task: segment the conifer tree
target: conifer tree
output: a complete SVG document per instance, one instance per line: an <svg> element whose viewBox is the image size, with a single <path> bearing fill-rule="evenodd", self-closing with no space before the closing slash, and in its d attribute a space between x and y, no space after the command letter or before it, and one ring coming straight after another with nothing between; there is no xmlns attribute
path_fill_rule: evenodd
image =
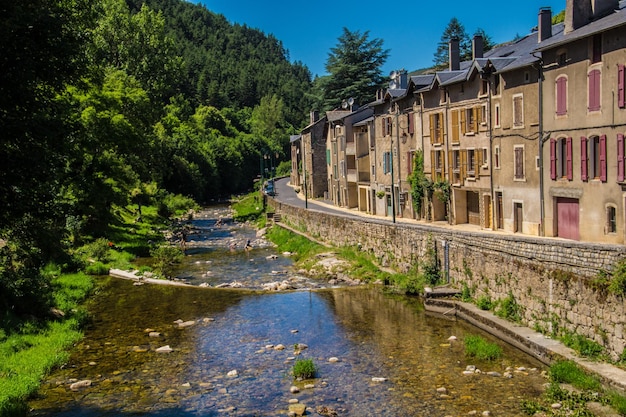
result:
<svg viewBox="0 0 626 417"><path fill-rule="evenodd" d="M442 35L433 59L435 66L440 67L445 66L448 62L449 41L455 38L459 40L460 56L462 61L471 57L471 41L464 27L456 17L453 17L448 24Z"/></svg>

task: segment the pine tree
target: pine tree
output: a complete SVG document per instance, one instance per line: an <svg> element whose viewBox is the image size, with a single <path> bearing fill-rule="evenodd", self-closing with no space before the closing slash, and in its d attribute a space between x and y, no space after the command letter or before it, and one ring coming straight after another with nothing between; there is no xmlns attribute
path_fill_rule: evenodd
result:
<svg viewBox="0 0 626 417"><path fill-rule="evenodd" d="M343 33L338 39L337 45L331 49L326 64L326 70L330 76L323 78L324 104L325 109L337 108L343 100L353 98L357 104L362 105L375 99L376 90L382 86L384 81L381 70L382 65L386 62L389 53L389 49L383 49L383 41L379 39L369 39L369 30L362 33L358 31L352 32L344 27Z"/></svg>
<svg viewBox="0 0 626 417"><path fill-rule="evenodd" d="M486 33L484 29L478 27L474 33L474 36L482 36L483 40L483 51L486 52L492 49L495 45L491 37Z"/></svg>
<svg viewBox="0 0 626 417"><path fill-rule="evenodd" d="M444 31L438 44L433 60L435 66L439 67L447 65L449 58L448 54L449 48L449 41L455 38L459 40L460 56L462 61L471 58L471 41L464 27L455 16L453 17Z"/></svg>

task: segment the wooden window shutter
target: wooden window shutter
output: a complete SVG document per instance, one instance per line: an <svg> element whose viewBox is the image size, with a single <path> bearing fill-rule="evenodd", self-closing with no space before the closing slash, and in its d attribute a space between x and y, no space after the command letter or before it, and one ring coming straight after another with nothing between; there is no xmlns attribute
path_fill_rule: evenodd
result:
<svg viewBox="0 0 626 417"><path fill-rule="evenodd" d="M567 178L569 181L573 180L573 146L572 137L568 137L566 140L566 158Z"/></svg>
<svg viewBox="0 0 626 417"><path fill-rule="evenodd" d="M438 151L440 152L441 167L442 175L442 180L446 179L445 178L445 154L443 150Z"/></svg>
<svg viewBox="0 0 626 417"><path fill-rule="evenodd" d="M412 152L410 151L408 151L406 155L407 161L407 175L411 175L413 171L413 163Z"/></svg>
<svg viewBox="0 0 626 417"><path fill-rule="evenodd" d="M454 161L454 151L450 151L448 161L448 170L450 173L451 177L450 182L453 182L453 178L452 178L454 170L454 165L453 167Z"/></svg>
<svg viewBox="0 0 626 417"><path fill-rule="evenodd" d="M515 168L514 177L516 179L523 179L524 177L523 166L524 168L523 153L523 148L519 147L515 147L517 148L514 148L514 170Z"/></svg>
<svg viewBox="0 0 626 417"><path fill-rule="evenodd" d="M607 136L605 135L601 135L600 138L600 178L602 182L606 182L607 180L607 172L606 149L606 142Z"/></svg>
<svg viewBox="0 0 626 417"><path fill-rule="evenodd" d="M624 135L620 133L617 136L617 182L623 182L625 178L625 162Z"/></svg>
<svg viewBox="0 0 626 417"><path fill-rule="evenodd" d="M414 114L415 113L411 112L407 114L408 129L408 133L410 134L414 134Z"/></svg>
<svg viewBox="0 0 626 417"><path fill-rule="evenodd" d="M588 105L589 103L588 110L591 111L595 111L600 110L600 70L592 70L588 75L588 86L589 90Z"/></svg>
<svg viewBox="0 0 626 417"><path fill-rule="evenodd" d="M431 177L432 181L436 181L436 169L435 150L431 150L430 155L431 153Z"/></svg>
<svg viewBox="0 0 626 417"><path fill-rule="evenodd" d="M429 116L430 140L431 144L433 144L435 143L434 138L435 140L435 127L434 123L435 123L434 119L435 119L434 114L430 114Z"/></svg>
<svg viewBox="0 0 626 417"><path fill-rule="evenodd" d="M556 149L557 143L556 139L552 138L550 140L550 172L551 178L552 180L556 180L557 176L557 154Z"/></svg>
<svg viewBox="0 0 626 417"><path fill-rule="evenodd" d="M461 132L464 136L467 132L466 123L466 110L464 109L460 111L460 120Z"/></svg>
<svg viewBox="0 0 626 417"><path fill-rule="evenodd" d="M472 108L473 118L473 124L472 128L475 133L478 133L479 119L478 113L479 108L478 107L474 107Z"/></svg>
<svg viewBox="0 0 626 417"><path fill-rule="evenodd" d="M452 110L451 116L452 120L452 142L454 143L458 143L459 141L459 110Z"/></svg>
<svg viewBox="0 0 626 417"><path fill-rule="evenodd" d="M626 75L625 70L625 64L619 64L618 67L618 107L622 108L626 107L626 96L625 87L626 82L625 75Z"/></svg>
<svg viewBox="0 0 626 417"><path fill-rule="evenodd" d="M588 139L583 136L580 141L581 153L581 181L588 181Z"/></svg>
<svg viewBox="0 0 626 417"><path fill-rule="evenodd" d="M556 96L557 104L556 115L563 115L567 114L567 78L563 77L559 77L556 82Z"/></svg>
<svg viewBox="0 0 626 417"><path fill-rule="evenodd" d="M475 159L475 167L474 169L475 173L475 177L478 178L480 177L480 172L482 165L483 161L482 160L482 150L478 149L474 151Z"/></svg>

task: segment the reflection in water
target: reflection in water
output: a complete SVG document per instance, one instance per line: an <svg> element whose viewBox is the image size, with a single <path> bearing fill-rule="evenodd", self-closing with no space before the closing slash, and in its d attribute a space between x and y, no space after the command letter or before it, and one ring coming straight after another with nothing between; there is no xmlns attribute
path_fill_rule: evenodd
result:
<svg viewBox="0 0 626 417"><path fill-rule="evenodd" d="M464 357L463 336L481 332L463 323L425 314L419 300L382 294L380 288L350 288L266 294L242 291L158 286L134 286L128 281L108 278L91 308L94 322L86 329L84 341L77 345L67 366L54 372L44 383L39 394L30 404L36 416L90 416L136 414L151 416L266 416L287 415L289 399L296 398L314 410L323 406L348 416L459 416L486 410L497 416L522 416L519 399L537 397L544 381L539 370L518 372L510 379L483 374L462 375L467 365L475 365L485 372L494 371L501 373L509 366L531 368L540 366L535 360L503 344L505 358L493 363L480 363ZM313 359L319 369L318 377L310 381L295 382L290 374L296 355L294 344L307 344L300 357ZM248 260L242 268L210 263L217 277L225 270L229 280L242 280L251 275ZM73 380L92 380L91 386L74 392L69 387ZM187 258L189 267L211 250L206 248ZM157 353L156 349L167 344L174 350L169 353ZM301 391L292 395L289 389L295 383ZM386 382L372 382L373 377L387 378ZM176 320L189 323L189 327L181 327ZM447 341L452 334L459 339L455 342ZM259 276L266 274L258 262ZM339 363L328 362L331 357L339 358ZM304 388L307 383L315 384L315 388ZM436 390L441 387L447 388L445 394ZM285 350L274 349L281 343ZM233 370L238 376L227 376Z"/></svg>

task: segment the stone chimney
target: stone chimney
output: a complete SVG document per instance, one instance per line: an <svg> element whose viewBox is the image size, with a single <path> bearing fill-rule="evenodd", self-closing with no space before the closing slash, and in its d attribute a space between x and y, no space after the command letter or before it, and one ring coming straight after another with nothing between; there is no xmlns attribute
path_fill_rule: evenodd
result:
<svg viewBox="0 0 626 417"><path fill-rule="evenodd" d="M449 41L449 71L456 71L460 69L460 55L459 38L454 38Z"/></svg>
<svg viewBox="0 0 626 417"><path fill-rule="evenodd" d="M406 89L408 86L408 75L407 71L403 69L403 70L400 71L399 78L399 88L404 89Z"/></svg>
<svg viewBox="0 0 626 417"><path fill-rule="evenodd" d="M315 110L312 110L310 113L310 124L312 124L318 121L319 119L319 111Z"/></svg>
<svg viewBox="0 0 626 417"><path fill-rule="evenodd" d="M592 0L592 6L593 18L596 19L603 17L611 13L619 8L619 0Z"/></svg>
<svg viewBox="0 0 626 417"><path fill-rule="evenodd" d="M564 27L564 33L567 34L589 23L592 17L592 13L591 0L566 0L565 18Z"/></svg>
<svg viewBox="0 0 626 417"><path fill-rule="evenodd" d="M484 47L484 43L483 38L481 35L476 35L473 37L472 44L472 49L473 59L482 58L483 58Z"/></svg>
<svg viewBox="0 0 626 417"><path fill-rule="evenodd" d="M538 42L541 42L551 37L552 35L552 13L550 7L540 8L538 20Z"/></svg>

